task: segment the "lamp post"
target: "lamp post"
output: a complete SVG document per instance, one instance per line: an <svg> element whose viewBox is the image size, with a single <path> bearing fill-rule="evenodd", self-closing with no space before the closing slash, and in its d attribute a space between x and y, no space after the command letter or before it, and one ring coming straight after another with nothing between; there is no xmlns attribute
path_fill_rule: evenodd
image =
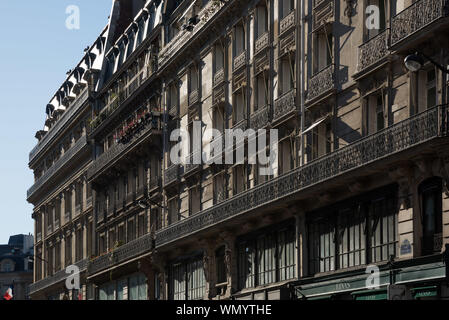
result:
<svg viewBox="0 0 449 320"><path fill-rule="evenodd" d="M404 64L407 69L412 72L416 72L418 71L423 67L425 59L429 61L444 74L449 74L449 70L428 56L421 52L415 51L415 53L410 55L406 56L404 60ZM443 104L447 102L446 96L446 92L444 84L443 86L443 95L442 93Z"/></svg>

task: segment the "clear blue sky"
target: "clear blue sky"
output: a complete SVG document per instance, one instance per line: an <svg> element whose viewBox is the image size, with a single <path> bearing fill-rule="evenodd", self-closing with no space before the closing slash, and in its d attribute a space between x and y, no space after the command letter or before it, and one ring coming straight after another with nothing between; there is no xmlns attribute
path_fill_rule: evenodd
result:
<svg viewBox="0 0 449 320"><path fill-rule="evenodd" d="M65 79L67 70L74 68L83 56L83 49L94 41L106 25L113 0L0 0L0 110L2 118L3 128L0 133L0 244L7 242L10 235L33 232L32 207L26 200L26 191L33 183L32 171L28 167L28 154L38 141L34 137L36 131L42 129L45 121L45 106ZM66 9L70 5L77 5L80 10L80 30L68 30L64 24L67 18Z"/></svg>

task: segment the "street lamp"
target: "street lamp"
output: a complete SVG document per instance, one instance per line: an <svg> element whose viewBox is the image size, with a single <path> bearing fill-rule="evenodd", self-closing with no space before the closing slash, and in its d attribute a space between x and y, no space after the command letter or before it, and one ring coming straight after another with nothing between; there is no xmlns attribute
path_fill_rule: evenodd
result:
<svg viewBox="0 0 449 320"><path fill-rule="evenodd" d="M420 52L416 52L413 54L408 55L404 60L404 63L407 69L412 72L416 72L420 70L424 64L424 59L428 60L440 70L444 73L449 74L449 70L448 70L438 63L429 57L424 54Z"/></svg>

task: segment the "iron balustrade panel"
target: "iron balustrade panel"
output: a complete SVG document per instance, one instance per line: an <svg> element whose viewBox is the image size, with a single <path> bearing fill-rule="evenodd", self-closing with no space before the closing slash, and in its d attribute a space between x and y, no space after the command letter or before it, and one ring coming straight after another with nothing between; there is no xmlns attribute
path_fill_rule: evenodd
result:
<svg viewBox="0 0 449 320"><path fill-rule="evenodd" d="M219 85L224 82L225 78L225 76L224 69L222 68L214 74L213 82L213 86L215 87Z"/></svg>
<svg viewBox="0 0 449 320"><path fill-rule="evenodd" d="M294 88L283 95L275 101L274 105L273 120L276 120L292 112L297 110L296 103L296 93Z"/></svg>
<svg viewBox="0 0 449 320"><path fill-rule="evenodd" d="M58 283L66 280L70 273L66 273L66 269L64 269L57 272L51 276L47 277L32 284L29 287L30 294L33 294L48 287ZM79 268L80 273L86 271L87 269L87 259L85 259L73 264Z"/></svg>
<svg viewBox="0 0 449 320"><path fill-rule="evenodd" d="M253 130L261 129L267 126L270 120L270 110L269 106L266 105L257 110L257 111L250 116L250 129L255 129Z"/></svg>
<svg viewBox="0 0 449 320"><path fill-rule="evenodd" d="M88 98L88 91L86 87L76 99L74 103L66 110L62 116L35 147L32 150L29 155L29 161L31 162L45 147L49 142L52 139L61 131L72 118L73 115L79 111L84 104Z"/></svg>
<svg viewBox="0 0 449 320"><path fill-rule="evenodd" d="M149 121L136 130L133 136L125 143L117 143L94 160L91 166L88 170L88 179L90 179L98 173L106 168L111 165L113 161L118 159L123 156L126 151L134 146L139 139L155 130L160 130L160 119L154 120L149 120Z"/></svg>
<svg viewBox="0 0 449 320"><path fill-rule="evenodd" d="M326 67L314 75L309 79L308 86L307 100L309 101L314 99L322 95L335 88L335 83L334 64L330 64L330 65Z"/></svg>
<svg viewBox="0 0 449 320"><path fill-rule="evenodd" d="M255 54L257 54L269 46L269 32L266 32L260 36L255 42Z"/></svg>
<svg viewBox="0 0 449 320"><path fill-rule="evenodd" d="M243 52L236 56L233 61L233 68L234 72L238 70L246 65L246 51L243 51Z"/></svg>
<svg viewBox="0 0 449 320"><path fill-rule="evenodd" d="M370 39L364 43L360 46L358 52L359 52L358 71L360 72L378 62L384 58L389 55L388 44L388 34L387 29Z"/></svg>
<svg viewBox="0 0 449 320"><path fill-rule="evenodd" d="M448 0L419 0L414 3L393 17L391 23L391 46L395 45L409 36L420 30L439 19L448 16Z"/></svg>
<svg viewBox="0 0 449 320"><path fill-rule="evenodd" d="M296 193L304 189L399 152L446 134L447 122L447 106L438 106L382 130L372 135L363 138L356 142L315 160L256 187L252 188L184 220L179 221L156 233L156 247L158 247L231 218L245 212Z"/></svg>
<svg viewBox="0 0 449 320"><path fill-rule="evenodd" d="M101 271L127 261L133 258L150 252L153 248L153 238L152 234L147 234L137 239L127 243L115 249L111 252L96 258L90 261L88 267L88 275L92 275L97 273Z"/></svg>
<svg viewBox="0 0 449 320"><path fill-rule="evenodd" d="M282 35L283 34L291 28L296 25L295 16L295 10L293 10L293 11L283 18L280 22L280 29L279 33Z"/></svg>
<svg viewBox="0 0 449 320"><path fill-rule="evenodd" d="M83 136L75 143L76 144L72 147L57 160L55 164L46 171L34 184L27 192L27 198L30 198L34 193L45 185L48 181L78 153L87 146L87 136Z"/></svg>
<svg viewBox="0 0 449 320"><path fill-rule="evenodd" d="M229 0L223 1L210 1L199 11L198 16L200 20L199 23L194 26L193 30L189 31L185 30L181 30L159 53L159 68L161 68L168 63L171 58L178 52L193 38L202 30L205 26L221 9L227 3L233 1Z"/></svg>
<svg viewBox="0 0 449 320"><path fill-rule="evenodd" d="M175 164L164 170L164 184L165 186L179 179L179 165Z"/></svg>

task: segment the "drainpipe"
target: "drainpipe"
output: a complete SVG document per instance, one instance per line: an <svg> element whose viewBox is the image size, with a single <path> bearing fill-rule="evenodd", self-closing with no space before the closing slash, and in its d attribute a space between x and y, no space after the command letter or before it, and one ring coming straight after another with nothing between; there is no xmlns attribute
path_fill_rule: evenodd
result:
<svg viewBox="0 0 449 320"><path fill-rule="evenodd" d="M301 111L300 113L301 117L300 129L301 158L300 165L303 166L305 162L304 160L305 156L304 143L304 135L301 133L304 131L305 119L305 106L304 108L305 100L304 84L305 78L305 18L305 0L298 0L301 1L300 12L300 24L299 22L300 30L300 39L299 62L299 83L298 83L300 91L300 107Z"/></svg>

